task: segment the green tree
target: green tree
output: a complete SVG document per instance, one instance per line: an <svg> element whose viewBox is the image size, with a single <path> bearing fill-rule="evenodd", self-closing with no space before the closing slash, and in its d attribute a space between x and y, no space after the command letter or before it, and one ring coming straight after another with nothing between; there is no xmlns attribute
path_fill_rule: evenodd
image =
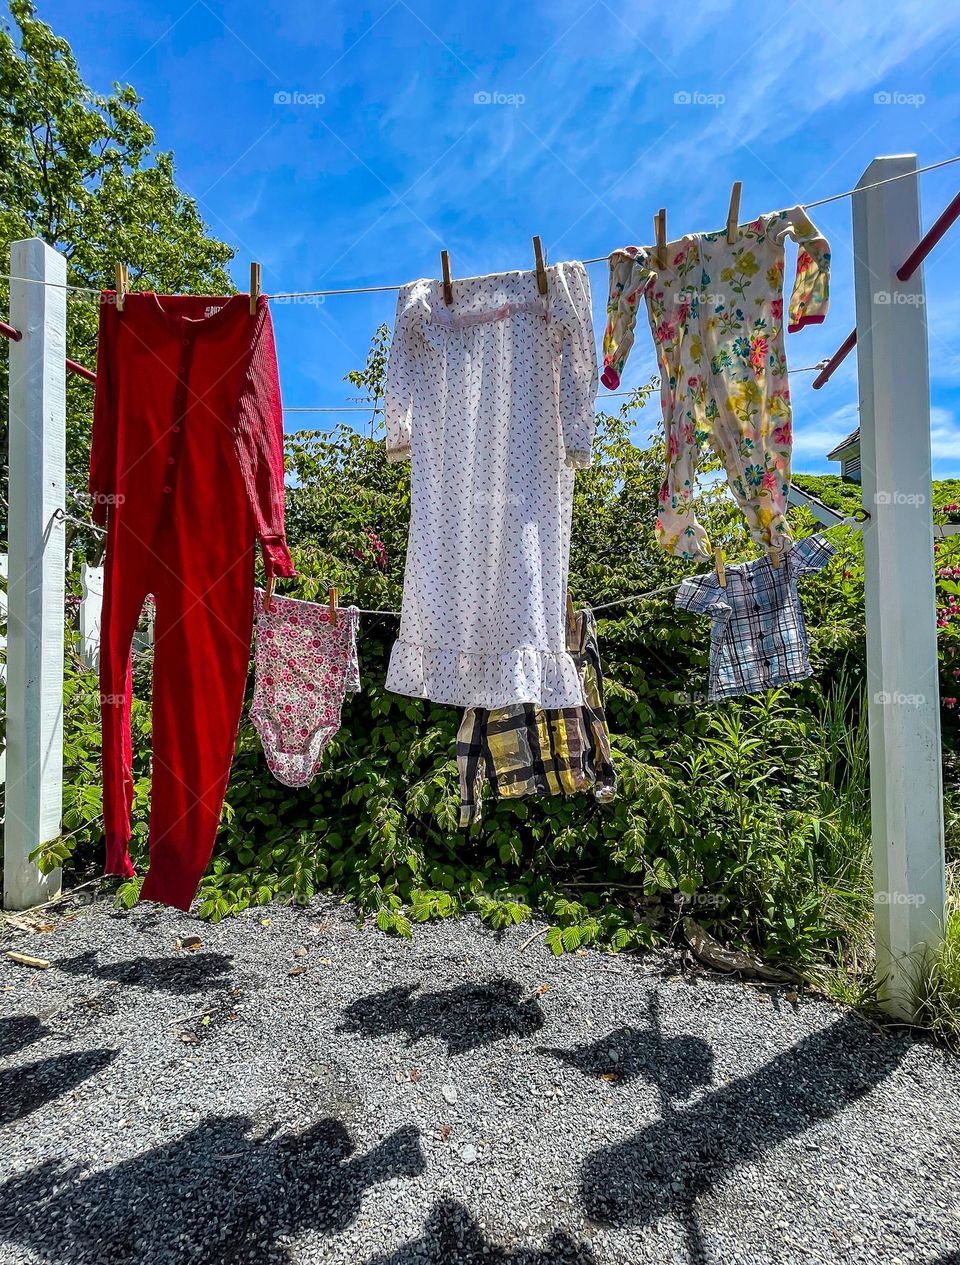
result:
<svg viewBox="0 0 960 1265"><path fill-rule="evenodd" d="M173 154L156 150L154 131L140 116L141 100L130 85L114 84L110 95L96 94L84 83L69 44L38 19L30 0L9 0L10 16L0 31L0 258L6 273L10 242L36 235L67 256L69 283L95 289L112 288L114 261L128 262L131 287L166 292L231 293L234 288L225 267L235 253L230 246L210 237L196 203L177 186ZM93 396L92 385L68 375L67 478L73 512L83 515ZM68 355L92 368L95 362L98 309L96 295L71 294L68 306ZM7 361L3 358L0 380L0 408L6 417ZM0 281L0 311L8 310L9 288L6 280Z"/></svg>

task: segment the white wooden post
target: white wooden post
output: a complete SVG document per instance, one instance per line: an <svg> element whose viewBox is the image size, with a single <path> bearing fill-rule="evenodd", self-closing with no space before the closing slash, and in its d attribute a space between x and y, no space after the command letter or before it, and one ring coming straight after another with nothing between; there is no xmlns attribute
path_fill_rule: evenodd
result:
<svg viewBox="0 0 960 1265"><path fill-rule="evenodd" d="M154 599L150 595L145 603L138 626L134 633L132 646L135 655L149 650L154 646L155 636L155 606Z"/></svg>
<svg viewBox="0 0 960 1265"><path fill-rule="evenodd" d="M103 566L94 567L84 563L81 567L82 598L79 610L79 628L82 645L82 657L87 667L95 671L98 669L101 634L101 623L105 570Z"/></svg>
<svg viewBox="0 0 960 1265"><path fill-rule="evenodd" d="M60 834L62 802L62 722L64 631L64 524L55 514L64 508L66 301L66 282L66 259L37 238L11 244L10 275L53 284L10 281L10 323L22 332L22 340L10 342L8 672L7 677L7 777L4 843L4 907L21 910L60 893L60 871L41 876L29 853Z"/></svg>
<svg viewBox="0 0 960 1265"><path fill-rule="evenodd" d="M7 622L7 592L8 560L6 554L0 554L0 577L3 583L0 589L0 619L5 626ZM5 632L0 632L0 651L3 655L3 662L0 662L0 681L6 680L6 648L7 642Z"/></svg>
<svg viewBox="0 0 960 1265"><path fill-rule="evenodd" d="M872 515L864 530L871 795L875 893L877 968L884 1008L908 1021L914 1016L917 975L925 954L942 938L945 902L945 868L931 484L932 479L927 331L922 268L907 282L899 282L895 272L921 237L918 178L914 175L853 196L853 240L864 506ZM876 158L862 175L861 186L917 170L915 155Z"/></svg>
<svg viewBox="0 0 960 1265"><path fill-rule="evenodd" d="M8 567L6 554L0 554L0 576L3 580L3 586L0 592L0 617L6 626L7 618L7 583ZM3 654L3 661L0 665L0 681L6 681L6 654L7 642L5 634L0 634L0 650ZM5 785L6 773L6 737L2 738L3 748L0 752L0 786Z"/></svg>

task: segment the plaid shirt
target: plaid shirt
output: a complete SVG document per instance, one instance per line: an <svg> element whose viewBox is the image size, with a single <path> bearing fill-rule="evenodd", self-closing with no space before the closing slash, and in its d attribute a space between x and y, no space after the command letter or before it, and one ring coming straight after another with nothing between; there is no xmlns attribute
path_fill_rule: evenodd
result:
<svg viewBox="0 0 960 1265"><path fill-rule="evenodd" d="M584 704L572 708L544 710L534 704L520 704L492 710L472 708L465 711L456 742L461 788L460 826L466 827L481 819L483 787L488 781L498 798L518 798L522 796L572 794L591 788L598 801L607 802L616 794L616 774L612 763L609 736L604 711L603 682L593 613L584 609L575 617L574 642L569 648L577 665L583 691Z"/></svg>
<svg viewBox="0 0 960 1265"><path fill-rule="evenodd" d="M727 587L722 589L714 570L682 581L674 604L679 608L712 616L708 699L712 700L754 693L811 676L809 646L797 584L798 577L825 567L836 548L821 534L799 540L784 556L779 568L774 568L766 557L726 568Z"/></svg>

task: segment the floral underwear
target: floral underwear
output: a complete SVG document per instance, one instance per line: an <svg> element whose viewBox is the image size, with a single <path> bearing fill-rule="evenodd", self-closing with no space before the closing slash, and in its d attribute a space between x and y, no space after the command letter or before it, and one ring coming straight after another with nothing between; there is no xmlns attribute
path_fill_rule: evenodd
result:
<svg viewBox="0 0 960 1265"><path fill-rule="evenodd" d="M269 768L278 781L292 787L306 786L315 776L327 746L340 727L342 706L346 693L360 690L356 635L359 613L356 607L338 608L336 627L330 624L328 607L273 595L270 610L264 612L262 591L255 592L257 626L254 694L250 717L260 737Z"/></svg>

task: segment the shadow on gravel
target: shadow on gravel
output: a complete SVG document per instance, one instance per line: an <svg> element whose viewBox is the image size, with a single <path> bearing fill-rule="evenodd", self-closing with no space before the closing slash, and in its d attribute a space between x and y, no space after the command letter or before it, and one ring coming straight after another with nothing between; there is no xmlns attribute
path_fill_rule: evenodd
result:
<svg viewBox="0 0 960 1265"><path fill-rule="evenodd" d="M284 1242L305 1230L340 1233L357 1218L365 1191L392 1178L419 1175L426 1168L417 1130L411 1126L396 1131L366 1155L357 1156L344 1124L335 1119L321 1119L304 1131L256 1141L247 1136L252 1122L245 1116L210 1117L188 1134L94 1175L85 1176L82 1168L51 1160L0 1184L0 1240L28 1248L51 1265L74 1265L78 1260L133 1265L147 1259L167 1265L232 1265L242 1259L273 1265L291 1265L297 1259Z"/></svg>
<svg viewBox="0 0 960 1265"><path fill-rule="evenodd" d="M0 1018L0 1057L14 1054L49 1035L49 1031L37 1016L16 1016Z"/></svg>
<svg viewBox="0 0 960 1265"><path fill-rule="evenodd" d="M117 1056L118 1050L101 1049L80 1051L56 1056L21 1066L0 1071L0 1126L19 1120L40 1107L68 1092L109 1065Z"/></svg>
<svg viewBox="0 0 960 1265"><path fill-rule="evenodd" d="M671 1098L686 1099L698 1088L710 1084L713 1078L713 1055L710 1045L701 1038L687 1035L663 1037L655 1030L621 1027L594 1042L577 1046L569 1050L539 1046L538 1052L554 1056L587 1075L605 1079L612 1083L628 1083L641 1078L658 1087Z"/></svg>
<svg viewBox="0 0 960 1265"><path fill-rule="evenodd" d="M179 953L175 956L162 958L140 957L126 961L101 964L97 961L97 950L92 950L71 958L58 960L52 964L58 969L73 974L137 986L153 991L163 991L177 995L205 992L215 987L229 983L231 978L232 956L210 953Z"/></svg>
<svg viewBox="0 0 960 1265"><path fill-rule="evenodd" d="M885 1080L899 1064L908 1048L908 1041L878 1038L857 1016L849 1016L798 1043L754 1073L706 1094L691 1106L674 1107L667 1092L661 1094L662 1119L624 1142L597 1150L585 1159L581 1172L581 1193L585 1211L595 1221L617 1225L650 1223L671 1213L686 1225L691 1260L706 1260L693 1204L741 1164L754 1162L783 1142L836 1115Z"/></svg>
<svg viewBox="0 0 960 1265"><path fill-rule="evenodd" d="M371 1037L406 1032L408 1044L424 1037L433 1036L445 1041L450 1054L460 1054L509 1036L530 1036L543 1026L544 1016L538 1000L525 994L521 983L500 977L481 984L462 984L437 992L413 995L419 986L415 984L401 985L359 999L346 1008L339 1030Z"/></svg>
<svg viewBox="0 0 960 1265"><path fill-rule="evenodd" d="M422 1265L429 1262L462 1265L597 1265L597 1259L588 1245L578 1242L563 1231L554 1233L542 1248L503 1247L489 1241L463 1205L453 1199L445 1199L434 1206L428 1218L421 1238L402 1247L394 1253L371 1258L366 1265Z"/></svg>
<svg viewBox="0 0 960 1265"><path fill-rule="evenodd" d="M929 1265L960 1265L960 1250L950 1253L943 1257L937 1258L937 1260L929 1262Z"/></svg>

